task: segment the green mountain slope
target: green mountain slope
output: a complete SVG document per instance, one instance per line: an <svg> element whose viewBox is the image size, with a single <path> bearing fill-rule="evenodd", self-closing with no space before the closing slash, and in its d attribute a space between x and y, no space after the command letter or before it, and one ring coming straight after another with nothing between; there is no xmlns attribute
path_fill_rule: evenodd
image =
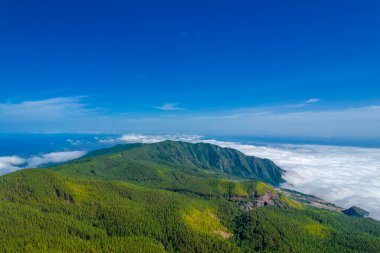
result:
<svg viewBox="0 0 380 253"><path fill-rule="evenodd" d="M204 159L208 151L203 154L183 156L188 148L180 148L183 144L167 142L149 145L119 146L111 150L103 150L77 161L46 169L30 169L19 171L0 177L0 252L202 252L380 252L380 223L368 218L354 218L338 213L308 207L289 199L266 184L259 181L231 176L224 170L219 170L214 160ZM188 160L181 165L174 157ZM165 159L171 152L173 160ZM200 161L206 161L204 165L195 165ZM154 152L159 151L160 155L154 156ZM208 147L196 147L200 149Z"/></svg>
<svg viewBox="0 0 380 253"><path fill-rule="evenodd" d="M159 143L149 144L118 145L112 148L93 152L88 155L88 157L109 154L122 153L129 158L146 161L154 162L163 165L179 168L199 168L238 177L256 179L275 185L283 182L282 175L284 171L270 160L245 155L239 151L229 148L222 148L215 145L203 143L194 144L183 142L164 141Z"/></svg>

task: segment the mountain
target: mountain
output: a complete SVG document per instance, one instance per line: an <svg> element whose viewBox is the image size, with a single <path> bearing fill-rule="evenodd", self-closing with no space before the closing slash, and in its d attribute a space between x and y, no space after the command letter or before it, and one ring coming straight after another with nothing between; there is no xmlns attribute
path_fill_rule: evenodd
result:
<svg viewBox="0 0 380 253"><path fill-rule="evenodd" d="M188 167L191 168L199 168L215 172L223 173L227 175L252 179L257 179L274 185L278 185L283 182L282 175L285 172L269 159L263 159L251 156L247 156L237 150L229 148L223 148L215 145L204 143L193 144L184 142L165 141L160 143L148 144L141 144L119 145L109 149L98 150L89 154L88 157L123 152L123 155L136 160L141 160L153 162L173 167L180 168Z"/></svg>
<svg viewBox="0 0 380 253"><path fill-rule="evenodd" d="M96 151L81 159L49 168L22 170L0 177L0 252L180 252L380 252L380 223L369 218L352 218L341 213L324 210L304 205L291 199L268 184L252 178L263 177L277 182L271 172L282 173L280 169L269 161L246 157L239 152L206 144L191 144L180 142L164 142L153 144L140 144L116 146L110 149ZM271 166L265 173L266 163Z"/></svg>

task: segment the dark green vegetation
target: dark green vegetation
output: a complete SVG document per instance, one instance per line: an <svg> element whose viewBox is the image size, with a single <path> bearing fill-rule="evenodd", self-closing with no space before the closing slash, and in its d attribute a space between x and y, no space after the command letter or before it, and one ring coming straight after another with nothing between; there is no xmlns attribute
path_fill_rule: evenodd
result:
<svg viewBox="0 0 380 253"><path fill-rule="evenodd" d="M242 153L236 150L229 148L222 148L218 146L204 143L194 144L183 142L164 141L164 142L146 145L147 144L118 145L109 149L100 150L90 153L87 157L111 154L124 151L129 151L124 153L125 159L129 159L142 160L156 163L174 168L178 168L192 170L200 168L212 172L223 173L227 175L243 178L257 179L271 184L276 185L284 181L281 176L284 171L270 160L250 156L246 156Z"/></svg>
<svg viewBox="0 0 380 253"><path fill-rule="evenodd" d="M304 206L287 198L266 184L249 178L259 178L265 181L279 183L281 170L270 161L247 157L231 149L224 149L208 144L192 144L172 142L164 142L159 144L117 146L111 149L98 151L76 161L51 168L22 170L0 177L0 251L70 252L81 251L128 252L252 252L256 251L277 252L380 252L380 223L369 218L353 218L337 213ZM270 195L270 206L256 207L256 202Z"/></svg>

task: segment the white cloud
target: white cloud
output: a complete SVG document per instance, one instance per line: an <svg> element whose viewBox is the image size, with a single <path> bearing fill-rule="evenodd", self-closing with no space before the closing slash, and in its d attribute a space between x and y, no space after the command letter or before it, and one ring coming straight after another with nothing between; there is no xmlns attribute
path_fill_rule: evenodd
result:
<svg viewBox="0 0 380 253"><path fill-rule="evenodd" d="M60 163L75 159L82 157L85 153L84 151L66 151L64 152L54 152L42 155L43 156L34 156L27 159L28 167L37 167L45 164L56 163Z"/></svg>
<svg viewBox="0 0 380 253"><path fill-rule="evenodd" d="M0 157L0 175L14 171L20 168L18 167L26 163L25 159L21 158L17 156L3 156L5 157Z"/></svg>
<svg viewBox="0 0 380 253"><path fill-rule="evenodd" d="M168 111L183 110L183 108L179 107L179 104L177 103L166 103L168 104L164 104L160 106L156 106L155 108L161 110Z"/></svg>
<svg viewBox="0 0 380 253"><path fill-rule="evenodd" d="M312 98L307 100L306 99L305 103L315 103L320 101L320 99L318 98Z"/></svg>
<svg viewBox="0 0 380 253"><path fill-rule="evenodd" d="M0 175L12 172L20 169L29 168L34 168L43 165L55 163L60 163L68 161L82 157L86 153L83 151L67 151L63 152L55 152L49 153L39 156L33 156L28 158L24 158L17 156L10 156L0 157Z"/></svg>
<svg viewBox="0 0 380 253"><path fill-rule="evenodd" d="M179 141L192 142L201 140L202 136L196 135L154 135L134 134L125 134L120 137L115 139L111 139L99 140L99 142L106 143L120 142L135 143L154 143L161 142L166 140Z"/></svg>

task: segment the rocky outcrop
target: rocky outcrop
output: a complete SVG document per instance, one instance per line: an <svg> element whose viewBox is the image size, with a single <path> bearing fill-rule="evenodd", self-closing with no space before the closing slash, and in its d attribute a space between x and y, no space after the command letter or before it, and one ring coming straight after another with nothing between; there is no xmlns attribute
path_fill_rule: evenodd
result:
<svg viewBox="0 0 380 253"><path fill-rule="evenodd" d="M273 206L275 203L275 199L276 201L279 197L278 195L270 191L268 192L267 192L263 195L258 197L255 199L251 201L241 202L240 205L240 209L244 211L249 211L255 209L253 208L257 208L267 206Z"/></svg>
<svg viewBox="0 0 380 253"><path fill-rule="evenodd" d="M342 211L342 213L343 213L349 216L356 217L367 217L369 214L369 212L359 207L353 206L347 209Z"/></svg>
<svg viewBox="0 0 380 253"><path fill-rule="evenodd" d="M274 205L274 200L277 199L278 199L278 195L270 191L268 192L267 192L262 196L258 197L256 206L258 207L265 206L270 206Z"/></svg>

